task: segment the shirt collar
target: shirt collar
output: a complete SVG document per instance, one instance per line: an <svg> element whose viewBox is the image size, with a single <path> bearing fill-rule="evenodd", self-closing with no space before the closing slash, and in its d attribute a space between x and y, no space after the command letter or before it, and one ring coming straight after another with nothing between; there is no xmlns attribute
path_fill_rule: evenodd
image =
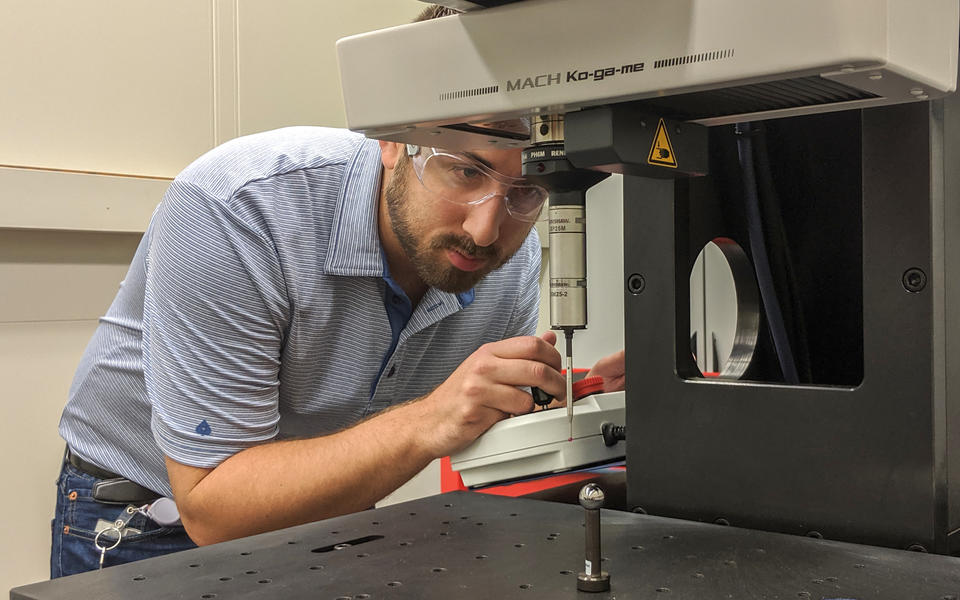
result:
<svg viewBox="0 0 960 600"><path fill-rule="evenodd" d="M350 276L382 276L384 272L377 223L377 212L382 169L379 146L376 140L364 139L346 166L336 203L331 233L323 270L328 274Z"/></svg>
<svg viewBox="0 0 960 600"><path fill-rule="evenodd" d="M338 195L333 224L324 267L325 273L334 275L379 277L390 276L386 260L379 238L377 214L382 172L379 144L376 140L364 139L346 167L343 180ZM450 294L433 290L454 300L461 309L468 306L475 300L475 288L462 293Z"/></svg>

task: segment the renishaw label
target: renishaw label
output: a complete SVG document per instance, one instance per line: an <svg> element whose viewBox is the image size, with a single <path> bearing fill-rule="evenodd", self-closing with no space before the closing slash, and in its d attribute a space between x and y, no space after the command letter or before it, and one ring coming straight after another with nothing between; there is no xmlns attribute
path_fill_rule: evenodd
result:
<svg viewBox="0 0 960 600"><path fill-rule="evenodd" d="M549 285L551 289L560 289L579 288L586 287L586 280L582 279L574 279L568 278L564 279L554 278L550 278Z"/></svg>
<svg viewBox="0 0 960 600"><path fill-rule="evenodd" d="M585 232L585 220L584 207L578 206L572 206L568 208L564 207L551 207L549 211L549 233L580 233Z"/></svg>

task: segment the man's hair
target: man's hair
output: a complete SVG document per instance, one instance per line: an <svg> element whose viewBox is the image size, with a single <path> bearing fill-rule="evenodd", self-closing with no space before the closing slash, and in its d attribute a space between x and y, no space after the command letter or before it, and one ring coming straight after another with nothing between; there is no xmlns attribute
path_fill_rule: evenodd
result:
<svg viewBox="0 0 960 600"><path fill-rule="evenodd" d="M458 10L434 4L431 4L420 13L414 20L414 22L419 22L452 15L461 14Z"/></svg>

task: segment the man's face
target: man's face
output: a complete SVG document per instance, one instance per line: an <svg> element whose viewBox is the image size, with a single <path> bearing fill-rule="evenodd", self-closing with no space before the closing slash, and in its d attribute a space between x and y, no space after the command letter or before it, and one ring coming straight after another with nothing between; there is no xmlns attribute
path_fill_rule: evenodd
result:
<svg viewBox="0 0 960 600"><path fill-rule="evenodd" d="M533 223L518 220L508 214L502 196L496 196L478 205L457 204L444 199L424 188L413 171L411 159L402 151L399 160L384 193L393 231L412 266L425 284L447 292L458 293L471 289L487 274L503 265L521 246ZM478 151L473 154L494 169L506 175L520 176L520 151Z"/></svg>

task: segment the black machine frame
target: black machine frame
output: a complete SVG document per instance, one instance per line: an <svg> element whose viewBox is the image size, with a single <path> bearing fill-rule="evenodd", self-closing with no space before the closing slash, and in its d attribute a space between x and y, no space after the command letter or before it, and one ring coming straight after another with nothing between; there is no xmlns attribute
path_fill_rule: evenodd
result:
<svg viewBox="0 0 960 600"><path fill-rule="evenodd" d="M685 376L684 365L689 362L688 279L694 257L688 252L684 217L689 185L680 181L624 176L624 238L627 419L627 505L652 514L892 547L951 553L960 551L960 432L949 423L960 423L960 294L960 174L950 165L960 165L960 103L955 94L943 100L860 110L862 253L862 381L855 385L837 386L725 381Z"/></svg>

